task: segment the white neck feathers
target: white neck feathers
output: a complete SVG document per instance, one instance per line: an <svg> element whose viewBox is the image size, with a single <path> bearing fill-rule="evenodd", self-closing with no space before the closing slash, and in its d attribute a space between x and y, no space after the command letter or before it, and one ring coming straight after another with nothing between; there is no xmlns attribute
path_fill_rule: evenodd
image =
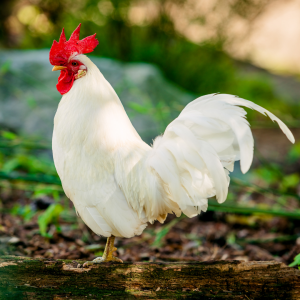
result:
<svg viewBox="0 0 300 300"><path fill-rule="evenodd" d="M106 148L115 148L131 142L140 142L141 138L132 125L126 113L120 100L114 90L101 73L95 64L89 58L84 55L78 55L75 59L82 62L87 68L87 74L83 77L75 81L70 91L63 96L58 109L55 119L55 127L60 127L59 132L65 136L74 136L73 141L98 142Z"/></svg>

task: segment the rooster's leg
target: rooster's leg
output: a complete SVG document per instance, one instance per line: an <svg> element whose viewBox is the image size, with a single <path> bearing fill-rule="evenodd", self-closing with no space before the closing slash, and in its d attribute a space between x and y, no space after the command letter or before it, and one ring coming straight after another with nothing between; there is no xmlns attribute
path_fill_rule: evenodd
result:
<svg viewBox="0 0 300 300"><path fill-rule="evenodd" d="M117 250L117 249L114 245L115 236L112 235L111 237L107 238L107 241L105 249L102 257L98 257L96 258L92 261L88 261L84 263L83 267L97 263L107 262L112 261L124 263L123 262L122 260L118 258L113 256L113 252Z"/></svg>

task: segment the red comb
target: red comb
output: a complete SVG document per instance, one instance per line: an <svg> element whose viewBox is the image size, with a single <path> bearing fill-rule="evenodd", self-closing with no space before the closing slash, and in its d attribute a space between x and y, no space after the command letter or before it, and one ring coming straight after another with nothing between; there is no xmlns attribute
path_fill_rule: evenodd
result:
<svg viewBox="0 0 300 300"><path fill-rule="evenodd" d="M58 43L55 39L50 50L49 58L52 65L60 65L66 63L71 55L83 54L92 52L98 44L98 40L95 38L96 34L87 37L79 41L80 30L81 24L79 24L70 37L70 38L67 42L65 36L64 29L63 29Z"/></svg>

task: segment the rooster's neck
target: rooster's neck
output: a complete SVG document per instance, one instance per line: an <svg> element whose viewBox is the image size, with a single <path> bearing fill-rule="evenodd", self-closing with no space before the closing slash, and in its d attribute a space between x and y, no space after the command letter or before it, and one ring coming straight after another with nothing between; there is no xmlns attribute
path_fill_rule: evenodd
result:
<svg viewBox="0 0 300 300"><path fill-rule="evenodd" d="M69 147L80 146L90 144L94 147L103 147L111 150L132 143L138 143L143 142L131 123L117 94L98 69L86 56L80 54L80 60L87 66L87 75L75 81L73 86L70 91L63 96L59 105L54 122L54 129L59 139Z"/></svg>

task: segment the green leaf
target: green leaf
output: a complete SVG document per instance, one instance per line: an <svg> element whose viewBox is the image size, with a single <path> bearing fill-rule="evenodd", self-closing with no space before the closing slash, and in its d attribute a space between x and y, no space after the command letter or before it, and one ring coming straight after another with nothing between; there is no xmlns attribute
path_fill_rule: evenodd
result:
<svg viewBox="0 0 300 300"><path fill-rule="evenodd" d="M7 139L12 140L16 139L17 137L17 135L11 132L6 131L2 131L1 134L1 136Z"/></svg>
<svg viewBox="0 0 300 300"><path fill-rule="evenodd" d="M1 171L9 173L10 172L18 168L19 164L19 159L16 157L13 158L8 160L4 163L4 164Z"/></svg>
<svg viewBox="0 0 300 300"><path fill-rule="evenodd" d="M148 114L152 108L152 107L141 105L137 103L133 102L130 102L128 105L130 108L139 113L144 114Z"/></svg>
<svg viewBox="0 0 300 300"><path fill-rule="evenodd" d="M102 257L104 252L102 251L100 251L93 254L97 257Z"/></svg>
<svg viewBox="0 0 300 300"><path fill-rule="evenodd" d="M300 155L300 142L298 142L293 145L292 146L288 154L288 158L291 163L296 162L298 159L299 161Z"/></svg>
<svg viewBox="0 0 300 300"><path fill-rule="evenodd" d="M276 172L272 169L264 167L262 167L255 170L254 171L254 175L255 173L258 177L269 185L275 183L279 180L277 172Z"/></svg>
<svg viewBox="0 0 300 300"><path fill-rule="evenodd" d="M179 222L179 221L185 217L182 213L181 217L177 218L176 218L169 223L163 226L157 231L155 239L153 243L152 242L152 247L160 247L162 244L162 240L173 226Z"/></svg>
<svg viewBox="0 0 300 300"><path fill-rule="evenodd" d="M285 190L289 188L297 187L300 181L300 177L299 174L295 173L288 175L285 176L281 182L280 187L283 190Z"/></svg>
<svg viewBox="0 0 300 300"><path fill-rule="evenodd" d="M9 71L11 65L11 61L8 60L6 61L1 65L0 70L0 74L3 75Z"/></svg>
<svg viewBox="0 0 300 300"><path fill-rule="evenodd" d="M20 204L15 204L11 211L12 216L13 215L17 215L20 216L26 221L28 221L34 216L36 212L34 211L30 205L21 206Z"/></svg>
<svg viewBox="0 0 300 300"><path fill-rule="evenodd" d="M297 265L300 265L300 252L299 254L295 256L294 261L295 262L293 262L288 266L293 267Z"/></svg>
<svg viewBox="0 0 300 300"><path fill-rule="evenodd" d="M58 218L63 210L63 207L59 204L51 204L43 214L39 216L38 221L38 223L41 235L47 237L51 237L47 232L47 228L50 223L55 223L57 230L59 230L58 223Z"/></svg>
<svg viewBox="0 0 300 300"><path fill-rule="evenodd" d="M227 244L231 245L235 245L236 243L236 237L234 233L229 233L229 234L226 239Z"/></svg>
<svg viewBox="0 0 300 300"><path fill-rule="evenodd" d="M33 198L37 198L43 196L52 196L55 201L58 201L59 199L59 193L56 188L55 188L52 186L47 186L41 185L43 186L37 185L35 188L34 193L32 197Z"/></svg>

